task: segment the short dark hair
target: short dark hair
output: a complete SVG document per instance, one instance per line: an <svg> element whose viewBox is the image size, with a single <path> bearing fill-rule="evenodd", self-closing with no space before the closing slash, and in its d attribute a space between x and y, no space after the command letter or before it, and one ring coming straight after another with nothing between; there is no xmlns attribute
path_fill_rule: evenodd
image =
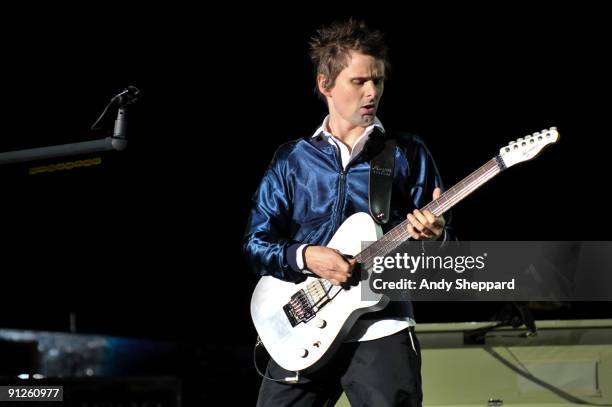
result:
<svg viewBox="0 0 612 407"><path fill-rule="evenodd" d="M372 56L383 61L387 72L389 68L388 48L384 41L382 32L369 29L363 21L350 20L346 21L333 22L330 26L319 29L310 42L310 57L316 69L316 76L321 73L326 77L325 88L333 87L340 72L348 66L349 51L355 51L363 54Z"/></svg>

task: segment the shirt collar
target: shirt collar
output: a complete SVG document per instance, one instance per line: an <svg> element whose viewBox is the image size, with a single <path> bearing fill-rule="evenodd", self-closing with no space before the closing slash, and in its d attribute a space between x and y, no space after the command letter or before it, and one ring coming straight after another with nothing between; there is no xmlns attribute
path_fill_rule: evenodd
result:
<svg viewBox="0 0 612 407"><path fill-rule="evenodd" d="M367 139L372 132L373 132L374 128L379 128L384 134L385 130L380 120L376 116L373 123L365 129L364 134L359 138L363 138ZM321 134L327 137L334 137L331 133L327 131L328 124L330 117L328 114L323 121L320 127L313 133L312 137L315 137Z"/></svg>

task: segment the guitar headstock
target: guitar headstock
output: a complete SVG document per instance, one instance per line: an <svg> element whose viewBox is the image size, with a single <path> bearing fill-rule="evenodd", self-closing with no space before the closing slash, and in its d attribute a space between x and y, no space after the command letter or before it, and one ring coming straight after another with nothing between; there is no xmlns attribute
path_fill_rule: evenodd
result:
<svg viewBox="0 0 612 407"><path fill-rule="evenodd" d="M559 134L555 126L549 129L534 133L523 138L519 138L500 150L500 156L504 164L507 168L521 162L527 161L535 157L547 145L557 142L559 138Z"/></svg>

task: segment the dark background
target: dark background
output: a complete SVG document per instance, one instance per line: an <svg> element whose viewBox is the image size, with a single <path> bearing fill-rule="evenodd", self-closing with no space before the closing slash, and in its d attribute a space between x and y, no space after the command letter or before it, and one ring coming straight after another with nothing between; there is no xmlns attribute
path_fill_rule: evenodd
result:
<svg viewBox="0 0 612 407"><path fill-rule="evenodd" d="M370 9L355 5L336 11L326 6L236 6L233 11L178 6L101 5L5 10L3 32L3 102L0 151L82 141L106 136L88 130L111 97L130 84L142 90L142 103L129 109L129 146L125 152L100 154L102 165L49 174L27 175L30 166L71 161L67 159L1 167L2 307L0 328L68 330L68 311L77 313L77 331L212 344L229 344L248 349L255 337L248 313L250 294L256 281L242 257L241 242L252 195L277 146L283 142L311 134L326 114L314 91L313 71L307 56L307 43L316 28L337 19L355 16L384 31L391 50L392 69L378 116L387 128L420 133L432 151L447 186L456 183L514 139L553 125L558 127L562 139L536 159L508 170L455 208L453 224L463 240L607 240L611 223L607 211L610 90L609 27L601 9L558 6L450 6ZM416 304L418 322L489 320L500 304ZM612 316L607 304L575 303L537 315L542 318L591 318ZM105 125L112 130L114 109Z"/></svg>

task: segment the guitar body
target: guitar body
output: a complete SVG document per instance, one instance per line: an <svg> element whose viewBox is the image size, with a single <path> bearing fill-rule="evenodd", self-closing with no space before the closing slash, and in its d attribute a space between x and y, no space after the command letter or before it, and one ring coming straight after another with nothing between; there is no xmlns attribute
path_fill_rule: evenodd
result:
<svg viewBox="0 0 612 407"><path fill-rule="evenodd" d="M312 290L313 284L317 285L321 279L311 277L299 284L288 282L269 276L264 276L259 281L251 298L251 316L259 336L270 356L283 368L290 371L310 371L315 370L326 362L336 349L344 340L357 319L365 313L380 310L387 305L389 299L380 294L372 301L362 301L361 282L347 289L336 287L331 288L330 295L336 294L333 299L322 307L312 318L307 321L292 324L291 320L284 308L291 300L294 295L301 290ZM362 242L373 242L379 239L383 232L367 213L356 213L347 219L340 227L327 246L347 255L356 255L362 251Z"/></svg>

